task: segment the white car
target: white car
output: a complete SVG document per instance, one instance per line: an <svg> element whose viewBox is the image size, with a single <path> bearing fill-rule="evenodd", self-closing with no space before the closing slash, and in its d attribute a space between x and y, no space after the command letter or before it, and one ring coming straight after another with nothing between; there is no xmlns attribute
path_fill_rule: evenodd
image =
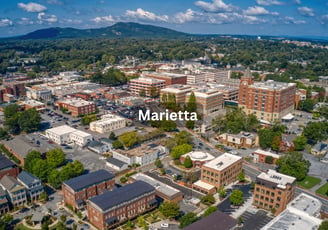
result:
<svg viewBox="0 0 328 230"><path fill-rule="evenodd" d="M162 223L161 226L163 228L168 228L169 226L169 224L167 223Z"/></svg>

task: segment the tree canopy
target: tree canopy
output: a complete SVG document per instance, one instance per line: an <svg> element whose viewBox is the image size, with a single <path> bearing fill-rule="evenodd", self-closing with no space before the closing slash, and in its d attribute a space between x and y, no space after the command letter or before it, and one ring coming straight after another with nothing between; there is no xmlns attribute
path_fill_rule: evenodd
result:
<svg viewBox="0 0 328 230"><path fill-rule="evenodd" d="M186 214L179 219L180 225L180 226L178 227L183 228L197 221L198 219L197 215L195 213L191 212L190 212Z"/></svg>
<svg viewBox="0 0 328 230"><path fill-rule="evenodd" d="M174 159L179 159L182 155L191 151L192 151L192 146L188 144L183 144L176 146L172 148L171 153L171 157Z"/></svg>
<svg viewBox="0 0 328 230"><path fill-rule="evenodd" d="M238 205L238 206L242 204L244 202L243 197L243 192L240 190L233 190L231 194L229 200L230 198L230 202L234 205Z"/></svg>
<svg viewBox="0 0 328 230"><path fill-rule="evenodd" d="M303 180L306 176L309 170L310 164L310 162L304 159L302 153L296 152L292 152L282 156L277 160L276 164L279 166L278 171L281 173L294 177L299 181Z"/></svg>
<svg viewBox="0 0 328 230"><path fill-rule="evenodd" d="M176 202L172 202L164 201L159 207L159 211L167 218L174 218L178 216L179 214L179 206Z"/></svg>

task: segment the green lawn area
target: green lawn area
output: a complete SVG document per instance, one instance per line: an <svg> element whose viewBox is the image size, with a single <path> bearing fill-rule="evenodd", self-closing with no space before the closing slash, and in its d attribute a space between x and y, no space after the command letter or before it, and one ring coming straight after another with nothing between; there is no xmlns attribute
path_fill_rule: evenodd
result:
<svg viewBox="0 0 328 230"><path fill-rule="evenodd" d="M316 189L316 193L320 194L324 196L327 196L328 198L328 195L326 194L328 190L328 183L327 183L322 186L317 190Z"/></svg>
<svg viewBox="0 0 328 230"><path fill-rule="evenodd" d="M304 180L300 181L297 181L297 185L298 185L304 188L309 189L313 187L321 182L321 179L314 177L310 176L306 176Z"/></svg>

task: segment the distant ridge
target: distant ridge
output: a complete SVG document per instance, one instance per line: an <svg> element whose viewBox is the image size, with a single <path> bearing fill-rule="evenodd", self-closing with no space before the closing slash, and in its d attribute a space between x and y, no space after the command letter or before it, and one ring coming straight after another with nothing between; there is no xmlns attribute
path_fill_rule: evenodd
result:
<svg viewBox="0 0 328 230"><path fill-rule="evenodd" d="M44 29L37 30L22 36L14 37L14 39L26 40L27 39L66 39L68 38L72 39L95 38L136 38L180 38L188 36L188 34L180 32L170 29L157 26L128 22L120 22L111 26L102 28L92 29L87 29L65 28L56 27Z"/></svg>

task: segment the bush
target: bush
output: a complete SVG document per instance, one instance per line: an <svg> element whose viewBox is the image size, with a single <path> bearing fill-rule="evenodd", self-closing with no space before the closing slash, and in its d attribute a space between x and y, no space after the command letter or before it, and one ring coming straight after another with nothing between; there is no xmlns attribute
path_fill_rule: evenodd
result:
<svg viewBox="0 0 328 230"><path fill-rule="evenodd" d="M204 204L209 205L211 205L215 203L215 199L213 195L209 194L207 194L207 195L201 198L201 202Z"/></svg>
<svg viewBox="0 0 328 230"><path fill-rule="evenodd" d="M127 182L127 178L125 177L121 177L120 180L121 183L126 183Z"/></svg>

